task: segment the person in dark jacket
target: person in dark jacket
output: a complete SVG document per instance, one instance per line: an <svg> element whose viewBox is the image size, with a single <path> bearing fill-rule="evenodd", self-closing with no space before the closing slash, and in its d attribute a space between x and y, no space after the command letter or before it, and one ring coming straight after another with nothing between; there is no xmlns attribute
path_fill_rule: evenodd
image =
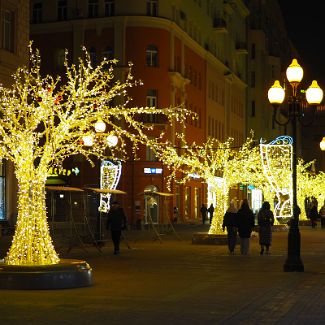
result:
<svg viewBox="0 0 325 325"><path fill-rule="evenodd" d="M249 250L249 246L251 234L254 226L255 224L255 217L252 211L249 207L247 199L244 199L240 209L239 209L237 213L238 231L240 239L240 246L241 254L243 255L247 255Z"/></svg>
<svg viewBox="0 0 325 325"><path fill-rule="evenodd" d="M206 224L205 223L207 216L208 209L207 208L205 205L206 204L202 204L201 208L200 209L201 214L202 218L202 224Z"/></svg>
<svg viewBox="0 0 325 325"><path fill-rule="evenodd" d="M318 211L317 209L317 205L314 203L312 207L309 212L309 220L310 218L312 228L316 228L317 224L317 220L319 217Z"/></svg>
<svg viewBox="0 0 325 325"><path fill-rule="evenodd" d="M111 237L114 245L114 255L118 255L120 250L119 248L120 244L121 234L122 230L126 228L127 220L126 222L126 217L124 211L122 207L120 207L119 203L115 201L111 205L111 207L107 215L107 229L110 229L111 233Z"/></svg>
<svg viewBox="0 0 325 325"><path fill-rule="evenodd" d="M210 216L209 219L209 223L211 224L213 219L214 211L215 209L212 203L211 203L208 209L207 210Z"/></svg>
<svg viewBox="0 0 325 325"><path fill-rule="evenodd" d="M270 205L269 202L265 201L262 205L262 206L258 213L257 220L258 218L259 232L259 243L261 247L261 249L260 254L263 255L264 251L264 247L266 251L266 254L269 254L269 247L271 246L272 236L272 227L274 223L274 217L273 213L270 209Z"/></svg>
<svg viewBox="0 0 325 325"><path fill-rule="evenodd" d="M237 210L233 202L231 202L224 216L222 225L223 231L227 230L227 236L229 253L233 256L235 248L237 241L237 224L236 220L237 216Z"/></svg>

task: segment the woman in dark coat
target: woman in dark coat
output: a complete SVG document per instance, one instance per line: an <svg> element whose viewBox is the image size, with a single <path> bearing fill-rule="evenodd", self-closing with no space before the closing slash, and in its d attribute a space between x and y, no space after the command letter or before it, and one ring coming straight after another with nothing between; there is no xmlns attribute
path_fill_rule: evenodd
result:
<svg viewBox="0 0 325 325"><path fill-rule="evenodd" d="M247 199L244 199L240 209L239 209L237 213L238 231L240 239L240 244L241 254L243 255L247 255L249 250L249 247L250 239L253 228L255 224L255 217L252 211L249 207Z"/></svg>
<svg viewBox="0 0 325 325"><path fill-rule="evenodd" d="M272 227L274 223L274 217L273 213L270 209L270 205L269 202L265 201L260 209L258 214L259 236L259 243L261 247L261 249L260 254L263 255L264 251L264 247L266 250L266 254L269 254L269 247L271 246L272 236Z"/></svg>
<svg viewBox="0 0 325 325"><path fill-rule="evenodd" d="M233 202L231 202L224 216L223 222L222 226L223 230L227 229L227 232L228 246L230 254L233 255L237 241L237 228L236 219L237 215L236 214L237 210L235 207Z"/></svg>

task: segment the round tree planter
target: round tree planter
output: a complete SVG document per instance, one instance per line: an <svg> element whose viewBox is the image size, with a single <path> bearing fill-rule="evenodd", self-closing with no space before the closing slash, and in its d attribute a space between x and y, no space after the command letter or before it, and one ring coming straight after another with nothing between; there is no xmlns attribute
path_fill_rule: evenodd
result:
<svg viewBox="0 0 325 325"><path fill-rule="evenodd" d="M34 266L14 265L8 265L0 262L0 289L29 290L58 289L64 289L90 286L93 284L92 277L92 270L88 263L84 261L71 259L61 259L59 264Z"/></svg>

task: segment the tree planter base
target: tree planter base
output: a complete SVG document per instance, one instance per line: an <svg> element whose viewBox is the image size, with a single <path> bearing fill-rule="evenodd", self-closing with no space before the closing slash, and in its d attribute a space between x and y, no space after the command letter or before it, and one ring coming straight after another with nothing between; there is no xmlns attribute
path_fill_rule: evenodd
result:
<svg viewBox="0 0 325 325"><path fill-rule="evenodd" d="M220 235L214 234L209 234L205 232L197 232L199 233L194 233L192 237L192 244L211 245L227 245L228 241L227 239L227 235L223 235L221 233Z"/></svg>
<svg viewBox="0 0 325 325"><path fill-rule="evenodd" d="M0 289L29 290L58 289L64 289L90 286L93 284L92 277L92 270L88 263L80 260L66 259L61 259L59 263L54 265L26 266L22 266L8 265L0 262Z"/></svg>

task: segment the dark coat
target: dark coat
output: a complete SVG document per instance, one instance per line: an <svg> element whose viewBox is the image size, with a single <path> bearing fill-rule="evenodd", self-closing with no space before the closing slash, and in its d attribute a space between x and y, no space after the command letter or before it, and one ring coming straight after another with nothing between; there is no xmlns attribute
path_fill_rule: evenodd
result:
<svg viewBox="0 0 325 325"><path fill-rule="evenodd" d="M259 241L260 245L271 245L272 235L272 227L274 223L274 216L272 211L268 209L261 208L258 214L259 235Z"/></svg>
<svg viewBox="0 0 325 325"><path fill-rule="evenodd" d="M253 228L255 224L255 217L251 209L250 210L248 206L243 206L238 210L237 215L238 232L240 237L243 238L250 238Z"/></svg>
<svg viewBox="0 0 325 325"><path fill-rule="evenodd" d="M107 229L109 229L112 231L119 231L125 229L127 224L126 217L124 211L121 207L117 206L112 206L107 215Z"/></svg>
<svg viewBox="0 0 325 325"><path fill-rule="evenodd" d="M222 228L228 227L237 227L237 213L235 212L231 212L227 211L224 216Z"/></svg>

